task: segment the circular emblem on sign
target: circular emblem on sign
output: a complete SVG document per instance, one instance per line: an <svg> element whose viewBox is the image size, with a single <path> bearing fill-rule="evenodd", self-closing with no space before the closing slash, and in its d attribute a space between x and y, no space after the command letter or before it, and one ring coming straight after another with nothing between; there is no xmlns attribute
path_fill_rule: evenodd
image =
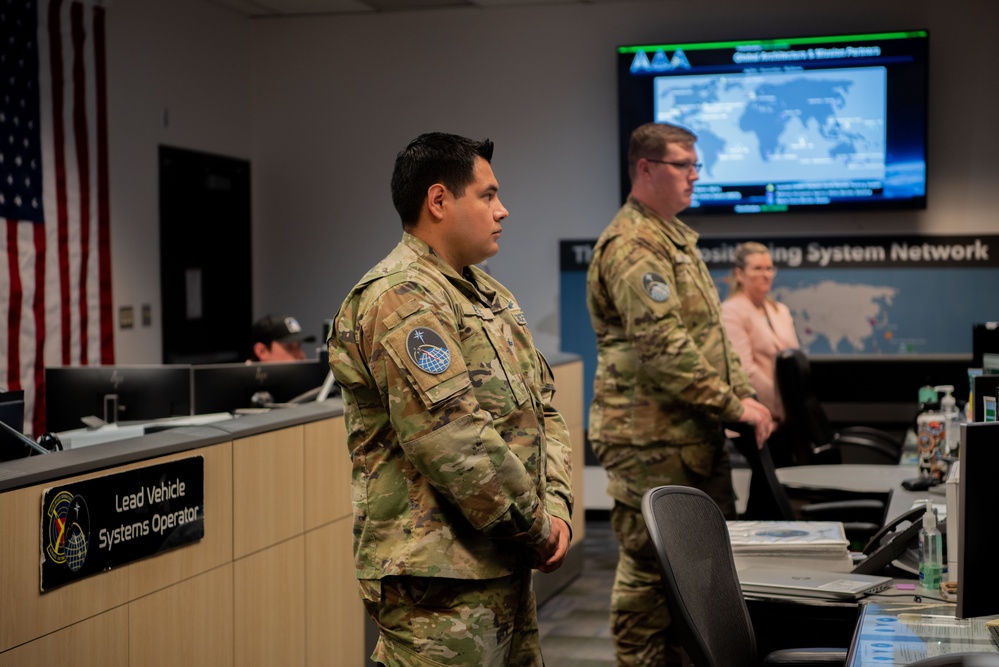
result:
<svg viewBox="0 0 999 667"><path fill-rule="evenodd" d="M657 302L664 302L669 298L670 292L669 288L662 277L656 273L649 272L645 274L642 279L643 287L652 299Z"/></svg>
<svg viewBox="0 0 999 667"><path fill-rule="evenodd" d="M407 335L407 348L412 361L421 369L432 374L440 374L447 370L450 364L450 351L443 339L437 332L426 328L416 328Z"/></svg>
<svg viewBox="0 0 999 667"><path fill-rule="evenodd" d="M53 498L47 510L48 521L46 553L53 562L67 565L74 573L82 567L86 558L89 545L90 522L89 513L85 499L81 496L62 491Z"/></svg>

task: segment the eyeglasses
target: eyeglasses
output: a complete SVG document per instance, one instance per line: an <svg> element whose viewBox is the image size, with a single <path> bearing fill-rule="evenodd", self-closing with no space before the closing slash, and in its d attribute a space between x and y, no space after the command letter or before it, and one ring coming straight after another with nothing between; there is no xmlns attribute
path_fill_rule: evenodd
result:
<svg viewBox="0 0 999 667"><path fill-rule="evenodd" d="M666 164L672 166L685 175L690 173L691 168L699 172L703 167L703 163L699 162L685 161L680 162L646 158L647 161L662 164Z"/></svg>

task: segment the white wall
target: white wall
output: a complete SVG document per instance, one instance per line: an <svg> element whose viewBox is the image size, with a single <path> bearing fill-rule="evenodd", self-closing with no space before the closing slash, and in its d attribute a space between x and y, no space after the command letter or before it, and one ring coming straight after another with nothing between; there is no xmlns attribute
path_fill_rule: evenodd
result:
<svg viewBox="0 0 999 667"><path fill-rule="evenodd" d="M493 165L510 215L491 271L517 294L542 349L558 349L558 240L596 237L618 207L614 50L616 45L926 28L930 31L931 81L928 210L919 212L710 219L696 224L704 234L961 233L996 231L990 191L998 170L993 155L999 136L992 110L999 108L999 90L989 82L984 55L999 17L999 3L965 0L942 3L919 0L843 0L837 3L803 3L798 0L681 2L673 0L447 10L264 20L241 19L201 0L142 0L109 8L115 305L148 299L158 306L155 145L160 142L252 159L254 194L254 312L287 311L316 333L360 275L394 246L402 231L390 201L388 184L395 153L419 133L438 129L496 141ZM160 354L157 319L154 334L141 330L117 338L119 360L157 362ZM171 127L160 126L162 106L171 106Z"/></svg>
<svg viewBox="0 0 999 667"><path fill-rule="evenodd" d="M134 307L136 328L114 330L117 363L159 363L162 358L159 258L158 148L162 144L250 159L251 155L251 24L247 20L201 0L130 0L110 3L107 13L108 110L111 211L112 275L116 325L120 306ZM152 326L143 328L140 317L142 304L152 305Z"/></svg>

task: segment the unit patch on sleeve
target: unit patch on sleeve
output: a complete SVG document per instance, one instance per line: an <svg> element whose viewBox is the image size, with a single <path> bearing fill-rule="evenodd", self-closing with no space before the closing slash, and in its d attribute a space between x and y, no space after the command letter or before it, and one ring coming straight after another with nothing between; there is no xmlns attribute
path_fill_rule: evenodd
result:
<svg viewBox="0 0 999 667"><path fill-rule="evenodd" d="M664 302L670 297L670 290L663 277L654 272L650 272L643 275L642 279L643 287L653 301L660 302Z"/></svg>
<svg viewBox="0 0 999 667"><path fill-rule="evenodd" d="M441 336L430 328L418 327L409 332L406 339L407 349L410 357L419 368L431 374L440 374L448 369L451 361L450 350Z"/></svg>

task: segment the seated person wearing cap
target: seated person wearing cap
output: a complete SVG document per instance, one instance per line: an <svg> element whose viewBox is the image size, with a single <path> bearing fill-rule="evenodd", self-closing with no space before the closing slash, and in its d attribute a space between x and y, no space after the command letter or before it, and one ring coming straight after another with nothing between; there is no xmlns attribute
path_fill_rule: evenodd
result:
<svg viewBox="0 0 999 667"><path fill-rule="evenodd" d="M304 334L300 325L294 317L268 314L256 321L252 328L252 361L269 362L275 362L301 360L305 360L305 353L302 347L303 342L310 343L316 340L316 336Z"/></svg>

